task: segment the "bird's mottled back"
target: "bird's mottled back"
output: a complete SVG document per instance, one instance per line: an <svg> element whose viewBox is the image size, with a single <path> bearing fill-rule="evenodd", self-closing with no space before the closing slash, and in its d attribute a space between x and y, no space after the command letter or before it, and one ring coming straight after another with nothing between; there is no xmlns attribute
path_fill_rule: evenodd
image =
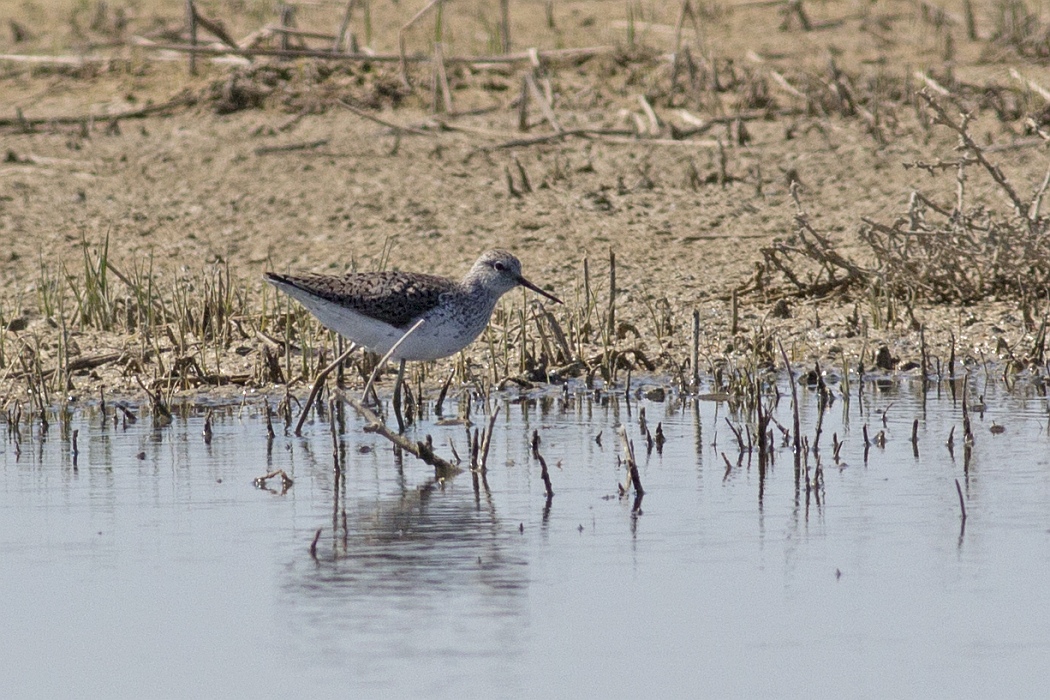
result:
<svg viewBox="0 0 1050 700"><path fill-rule="evenodd" d="M340 276L332 276L315 274L289 275L268 274L268 278L289 284L316 296L336 304L350 308L362 314L399 328L406 328L414 319L438 305L441 294L456 290L456 283L446 278L426 274L392 271L351 273Z"/></svg>

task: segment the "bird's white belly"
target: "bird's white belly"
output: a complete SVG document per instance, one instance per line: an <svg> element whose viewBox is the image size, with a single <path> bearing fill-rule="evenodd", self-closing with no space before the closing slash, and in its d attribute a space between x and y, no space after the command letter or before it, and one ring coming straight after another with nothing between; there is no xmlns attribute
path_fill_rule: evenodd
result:
<svg viewBox="0 0 1050 700"><path fill-rule="evenodd" d="M426 315L422 324L405 338L391 357L398 360L421 361L435 360L452 355L470 344L484 329L487 324L491 309L486 313L473 313L468 316L454 315L438 310L433 311ZM374 352L384 355L401 339L407 329L400 329L333 302L303 294L298 296L291 290L287 290L302 303L329 329Z"/></svg>

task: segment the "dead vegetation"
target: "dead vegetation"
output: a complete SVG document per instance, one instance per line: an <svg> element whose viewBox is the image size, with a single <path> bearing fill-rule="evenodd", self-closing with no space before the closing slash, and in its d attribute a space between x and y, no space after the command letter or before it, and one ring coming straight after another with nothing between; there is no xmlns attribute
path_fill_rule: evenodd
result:
<svg viewBox="0 0 1050 700"><path fill-rule="evenodd" d="M571 146L630 147L643 157L577 197L581 207L613 215L629 210L648 192L667 199L717 186L730 199L765 200L770 190L788 191L796 207L792 235L753 250L758 268L749 282L732 281L718 292L731 306L731 323L700 352L699 319L686 339L690 308L659 294L634 294L632 314L625 313L615 257L575 257L572 273L581 287L575 304L557 311L522 304L502 306L474 355L456 360L456 380L479 391L573 378L623 383L634 372L668 371L683 388L697 389L701 362L714 376L734 365L727 356L751 353L754 367L772 365L764 327L750 340L739 322L739 302L771 305L752 326L789 316L785 297L833 298L860 305L970 302L995 298L1020 300L1030 329L1050 279L1050 258L1041 206L1050 178L1020 187L995 164L998 148L1035 149L1043 147L1049 91L1015 70L1011 80L960 78L957 56L963 37L981 52L1010 50L1025 58L1038 58L1044 29L1021 3L999 6L994 32L983 16L984 37L969 31L968 21L922 2L896 14L869 9L841 17L823 17L798 1L780 5L775 47L849 25L879 46L878 59L866 62L830 47L812 61L750 48L733 53L715 51L709 30L752 10L678 3L671 19L628 2L626 17L591 35L587 17L573 19L592 42L563 46L554 2L523 46L509 30L506 17L462 17L453 3L421 3L418 14L382 25L367 0L321 17L320 8L283 6L277 17L243 14L225 19L221 4L187 3L186 17L148 17L105 9L70 21L91 48L77 55L9 54L4 65L25 66L31 76L71 75L87 81L113 74L141 76L176 65L201 77L166 101L113 113L3 114L0 128L12 134L68 133L74 145L101 130L120 135L120 122L194 111L225 115L254 110L287 112L273 132L292 131L306 116L346 109L380 128L393 157L407 138L427 138L434 161L459 145L464 168L497 161L505 177L507 202L524 202L595 172L590 153L566 152ZM55 341L6 336L0 344L0 369L36 397L66 391L101 366L119 363L125 376L142 374L155 393L221 385L254 386L308 382L337 354L334 340L300 310L259 292L254 278L224 264L176 273L111 258L105 241L84 242L82 267L41 265L34 301ZM914 190L906 210L893 217L857 217L846 234L821 232L800 172L766 163L754 133L773 124L787 147L819 135L831 149L839 130L861 133L865 147L880 151L906 141L942 143L949 132L958 147L938 160L900 163L928 173L937 187ZM893 69L894 29L914 21L930 36L919 71ZM120 350L93 354L76 345L76 332L124 335ZM258 146L253 154L275 157L322 148L328 139ZM0 313L11 333L22 332L24 298L15 298ZM973 130L977 114L995 122L1001 144ZM21 47L42 33L21 19L13 41ZM676 169L651 165L656 148L679 154ZM7 163L27 168L44 162L11 149ZM503 119L499 129L473 119L488 113ZM474 26L485 27L483 46L466 37ZM714 385L728 389L734 381L715 376ZM372 367L366 358L357 368L366 377ZM432 372L422 367L417 386Z"/></svg>
<svg viewBox="0 0 1050 700"><path fill-rule="evenodd" d="M949 101L949 108L927 91L917 93L933 125L951 130L959 139L953 157L932 162L906 162L902 166L926 171L934 178L955 177L955 201L938 203L933 196L913 190L907 210L888 223L864 217L857 238L868 247L870 264L862 264L840 253L833 241L813 229L799 199L797 185L793 189L798 208L795 236L762 249L766 274L797 295L814 296L849 290L860 296L887 295L910 302L919 300L938 303L971 302L991 298L1031 299L1032 294L1050 287L1050 243L1047 238L1048 220L1042 213L1043 200L1050 182L1050 170L1027 198L1022 196L993 159L992 150L978 144L970 129L973 112L959 112L959 101ZM980 178L991 182L1008 206L999 210L971 200L970 189Z"/></svg>

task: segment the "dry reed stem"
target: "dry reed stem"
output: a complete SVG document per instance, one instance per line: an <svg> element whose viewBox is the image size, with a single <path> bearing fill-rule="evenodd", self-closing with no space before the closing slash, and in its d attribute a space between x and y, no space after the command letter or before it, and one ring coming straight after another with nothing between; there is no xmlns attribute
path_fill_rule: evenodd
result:
<svg viewBox="0 0 1050 700"><path fill-rule="evenodd" d="M0 62L4 62L35 65L40 66L59 66L81 68L88 66L99 66L106 70L110 69L115 65L124 65L129 62L126 58L95 56L64 55L0 54Z"/></svg>
<svg viewBox="0 0 1050 700"><path fill-rule="evenodd" d="M674 50L677 55L681 47L681 39L685 21L687 17L692 21L695 34L698 38L701 34L701 30L697 14L692 5L692 0L683 0L675 28Z"/></svg>
<svg viewBox="0 0 1050 700"><path fill-rule="evenodd" d="M481 443L479 449L479 461L478 466L481 473L487 472L487 459L489 452L495 422L500 412L500 406L497 405L495 409L490 416L487 427L481 437Z"/></svg>
<svg viewBox="0 0 1050 700"><path fill-rule="evenodd" d="M317 547L320 537L322 533L322 528L318 528L315 533L310 546L309 549L310 556L316 561L317 559Z"/></svg>
<svg viewBox="0 0 1050 700"><path fill-rule="evenodd" d="M531 443L532 453L534 457L541 464L541 477L544 483L546 495L548 502L553 498L554 494L546 461L540 453L539 450L540 439L538 430L534 430Z"/></svg>
<svg viewBox="0 0 1050 700"><path fill-rule="evenodd" d="M630 490L632 486L638 496L642 496L645 492L641 485L638 467L635 458L633 445L627 435L626 429L623 424L619 424L615 428L620 439L624 454L624 460L627 471L626 478L623 484L619 485L621 495L626 495Z"/></svg>
<svg viewBox="0 0 1050 700"><path fill-rule="evenodd" d="M332 445L332 452L336 486L338 482L342 475L342 466L340 460L340 446L339 435L336 423L336 400L333 398L329 400L328 412L329 418L329 428Z"/></svg>
<svg viewBox="0 0 1050 700"><path fill-rule="evenodd" d="M700 321L700 313L698 309L694 309L692 313L692 334L691 357L692 389L695 393L699 393L699 383L700 379L699 370Z"/></svg>
<svg viewBox="0 0 1050 700"><path fill-rule="evenodd" d="M658 135L661 130L660 122L653 108L643 93L637 96L639 104L647 118L648 122L648 131L649 135L654 136Z"/></svg>
<svg viewBox="0 0 1050 700"><path fill-rule="evenodd" d="M780 28L786 29L791 17L797 18L800 26L803 31L808 32L812 30L813 26L807 15L803 6L802 0L787 0L784 10L784 21Z"/></svg>
<svg viewBox="0 0 1050 700"><path fill-rule="evenodd" d="M434 46L434 52L435 84L438 89L434 92L440 92L443 99L444 111L451 114L454 111L451 88L450 89L443 56L442 42L436 42ZM436 103L433 111L437 112Z"/></svg>
<svg viewBox="0 0 1050 700"><path fill-rule="evenodd" d="M406 364L406 360L400 359L393 394L392 402L394 413L398 426L398 433L405 433L406 422L402 412L402 396L403 386Z"/></svg>
<svg viewBox="0 0 1050 700"><path fill-rule="evenodd" d="M398 30L398 45L399 51L398 58L400 75L403 85L410 86L411 84L408 77L407 68L408 59L406 51L406 32L419 21L434 7L443 4L444 0L431 0L422 8L407 22Z"/></svg>
<svg viewBox="0 0 1050 700"><path fill-rule="evenodd" d="M357 0L348 0L344 10L343 17L336 35L333 41L332 52L337 54L340 50L348 30L351 19L352 12Z"/></svg>
<svg viewBox="0 0 1050 700"><path fill-rule="evenodd" d="M532 99L536 101L545 119L556 132L560 133L564 131L552 109L551 105L546 97L540 90L532 73L526 73L524 79Z"/></svg>
<svg viewBox="0 0 1050 700"><path fill-rule="evenodd" d="M794 462L796 479L801 469L801 459L802 455L800 425L800 408L798 400L797 383L794 378L792 368L782 344L778 339L777 344L787 372L788 380L790 384L792 395L793 422L792 427ZM864 426L865 443L867 443L867 426Z"/></svg>
<svg viewBox="0 0 1050 700"><path fill-rule="evenodd" d="M276 26L268 25L265 29L268 33L286 36L290 38L303 39L310 38L324 40L330 42L334 41L337 36L330 34L303 30L280 26ZM242 42L237 42L235 48L241 48Z"/></svg>
<svg viewBox="0 0 1050 700"><path fill-rule="evenodd" d="M500 0L500 13L501 17L500 24L502 50L505 54L510 53L511 49L510 19L509 0Z"/></svg>
<svg viewBox="0 0 1050 700"><path fill-rule="evenodd" d="M193 0L186 0L185 6L187 29L189 36L189 43L192 48L196 49L198 40L197 31L197 15ZM188 61L189 71L191 75L197 75L197 54L195 51L189 54Z"/></svg>
<svg viewBox="0 0 1050 700"><path fill-rule="evenodd" d="M1010 75L1022 85L1029 90L1036 93L1042 97L1044 101L1050 102L1050 91L1026 76L1024 76L1015 68L1009 68Z"/></svg>
<svg viewBox="0 0 1050 700"><path fill-rule="evenodd" d="M943 97L952 97L952 92L926 73L922 71L917 71L913 75L925 84L928 89Z"/></svg>
<svg viewBox="0 0 1050 700"><path fill-rule="evenodd" d="M319 372L316 378L306 402L302 408L294 432L297 437L301 435L302 427L311 408L328 376L344 362L358 347L355 343L351 342L349 347L337 358L330 364Z"/></svg>
<svg viewBox="0 0 1050 700"><path fill-rule="evenodd" d="M148 51L168 51L209 56L224 56L232 54L246 58L259 57L269 57L289 59L314 58L329 61L360 63L417 63L431 63L433 58L427 55L387 54L360 52L356 53L337 53L321 49L301 49L233 48L154 42L139 36L128 40L133 47ZM614 52L617 48L610 45L567 49L554 49L539 51L538 54L545 63L561 61L573 61ZM504 55L450 56L444 58L447 65L473 65L498 64L505 65L530 62L530 53L526 51Z"/></svg>

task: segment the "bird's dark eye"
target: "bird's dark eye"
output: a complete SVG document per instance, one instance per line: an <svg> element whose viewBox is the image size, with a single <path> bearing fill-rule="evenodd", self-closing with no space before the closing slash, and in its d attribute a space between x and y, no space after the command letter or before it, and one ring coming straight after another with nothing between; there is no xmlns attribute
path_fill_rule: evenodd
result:
<svg viewBox="0 0 1050 700"><path fill-rule="evenodd" d="M502 262L498 262L498 261L493 263L493 268L497 271L503 272L506 268L505 266Z"/></svg>

